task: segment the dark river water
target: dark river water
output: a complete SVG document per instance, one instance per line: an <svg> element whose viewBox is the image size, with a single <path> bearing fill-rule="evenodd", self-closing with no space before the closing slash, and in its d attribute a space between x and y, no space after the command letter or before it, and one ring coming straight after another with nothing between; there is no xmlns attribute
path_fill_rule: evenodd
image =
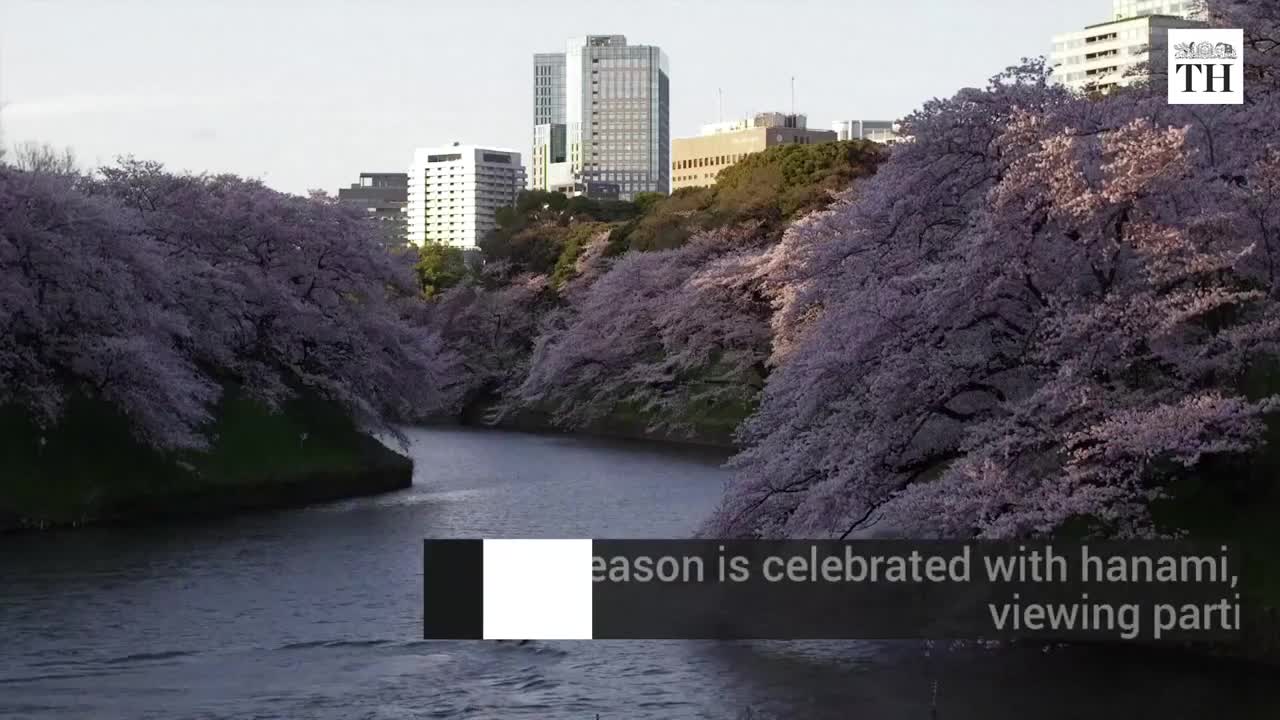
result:
<svg viewBox="0 0 1280 720"><path fill-rule="evenodd" d="M1280 718L1280 673L1174 657L1100 650L927 648L922 643L550 642L518 646L488 642L421 641L421 542L424 537L678 537L687 535L715 504L724 478L718 455L644 445L501 432L433 429L410 431L416 474L414 488L390 495L180 527L88 530L0 538L0 716L20 718L378 718L528 718L589 720L695 718L910 718L915 719Z"/></svg>

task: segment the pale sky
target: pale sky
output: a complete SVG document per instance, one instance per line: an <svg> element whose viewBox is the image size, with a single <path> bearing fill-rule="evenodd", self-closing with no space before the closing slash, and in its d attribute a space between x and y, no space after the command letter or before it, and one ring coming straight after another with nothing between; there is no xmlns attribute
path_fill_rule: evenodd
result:
<svg viewBox="0 0 1280 720"><path fill-rule="evenodd" d="M790 77L795 76L796 110L807 114L810 126L828 130L835 119L897 119L929 100L975 85L1024 56L1047 55L1051 35L1108 19L1111 0L577 0L0 0L0 96L5 144L34 140L70 148L90 168L127 153L180 170L230 172L260 178L276 189L299 193L314 187L332 192L355 181L361 171L405 172L415 147L460 142L506 147L528 155L532 131L532 54L563 51L566 38L590 34L623 34L631 44L659 45L670 58L672 136L692 135L718 117L717 89L723 90L724 118L791 107Z"/></svg>

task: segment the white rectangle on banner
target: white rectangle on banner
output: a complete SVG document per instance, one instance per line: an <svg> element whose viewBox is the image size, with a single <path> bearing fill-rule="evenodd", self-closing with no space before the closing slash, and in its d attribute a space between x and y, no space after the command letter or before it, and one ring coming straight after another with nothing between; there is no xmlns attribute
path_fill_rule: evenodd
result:
<svg viewBox="0 0 1280 720"><path fill-rule="evenodd" d="M592 539L485 539L483 578L483 634L485 639L502 640L536 639L543 640L592 639Z"/></svg>

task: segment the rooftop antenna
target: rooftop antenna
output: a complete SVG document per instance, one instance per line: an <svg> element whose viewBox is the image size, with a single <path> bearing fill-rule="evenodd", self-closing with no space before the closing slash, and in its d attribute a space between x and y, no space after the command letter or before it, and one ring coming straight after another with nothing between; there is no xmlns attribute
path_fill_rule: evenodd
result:
<svg viewBox="0 0 1280 720"><path fill-rule="evenodd" d="M791 78L791 114L794 115L795 113L795 78L793 75Z"/></svg>

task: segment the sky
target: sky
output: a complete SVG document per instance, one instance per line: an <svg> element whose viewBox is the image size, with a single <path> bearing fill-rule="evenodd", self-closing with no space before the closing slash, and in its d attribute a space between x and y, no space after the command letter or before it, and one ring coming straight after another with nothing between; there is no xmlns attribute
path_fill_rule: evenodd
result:
<svg viewBox="0 0 1280 720"><path fill-rule="evenodd" d="M360 172L404 172L416 147L460 143L504 147L528 154L532 131L532 54L563 51L566 38L590 34L623 34L631 44L660 45L670 60L672 137L692 135L709 122L725 119L792 107L790 78L795 77L795 110L807 114L809 126L827 129L835 119L897 119L929 100L977 85L1020 58L1047 54L1051 35L1108 19L1111 0L576 0L0 0L0 114L6 146L32 140L72 149L86 168L110 163L121 154L163 162L173 170L232 172L259 179L284 192L302 193L314 187L332 192L356 181Z"/></svg>

